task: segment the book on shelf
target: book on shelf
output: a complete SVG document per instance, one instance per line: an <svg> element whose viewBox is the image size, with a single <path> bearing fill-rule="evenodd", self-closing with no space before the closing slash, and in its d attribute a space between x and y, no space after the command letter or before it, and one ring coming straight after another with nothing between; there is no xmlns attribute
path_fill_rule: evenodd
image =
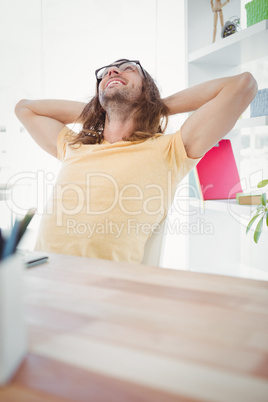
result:
<svg viewBox="0 0 268 402"><path fill-rule="evenodd" d="M204 200L229 199L235 199L237 193L243 193L239 175L230 140L226 140L222 140L208 151L189 175L190 197L201 198Z"/></svg>
<svg viewBox="0 0 268 402"><path fill-rule="evenodd" d="M261 202L261 194L243 193L237 193L236 196L237 203L241 205L259 205Z"/></svg>

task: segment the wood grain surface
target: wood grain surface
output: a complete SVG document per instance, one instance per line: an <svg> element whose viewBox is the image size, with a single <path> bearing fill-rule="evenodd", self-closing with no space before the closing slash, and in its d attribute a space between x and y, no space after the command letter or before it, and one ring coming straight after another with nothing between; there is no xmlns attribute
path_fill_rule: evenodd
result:
<svg viewBox="0 0 268 402"><path fill-rule="evenodd" d="M29 353L10 384L0 389L0 402L14 401L23 402L64 401L125 402L144 401L148 402L199 401L253 402L268 401L268 282L179 271L137 265L51 254L48 263L25 270L25 311L29 332Z"/></svg>

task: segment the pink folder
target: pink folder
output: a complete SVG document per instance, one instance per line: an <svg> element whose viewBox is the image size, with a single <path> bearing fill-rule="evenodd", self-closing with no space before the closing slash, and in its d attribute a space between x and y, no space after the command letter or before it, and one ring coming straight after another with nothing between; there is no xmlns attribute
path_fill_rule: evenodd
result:
<svg viewBox="0 0 268 402"><path fill-rule="evenodd" d="M235 199L238 192L243 192L241 186L239 175L234 156L230 140L221 140L220 142L206 153L196 167L196 173L198 184L203 200L224 199Z"/></svg>

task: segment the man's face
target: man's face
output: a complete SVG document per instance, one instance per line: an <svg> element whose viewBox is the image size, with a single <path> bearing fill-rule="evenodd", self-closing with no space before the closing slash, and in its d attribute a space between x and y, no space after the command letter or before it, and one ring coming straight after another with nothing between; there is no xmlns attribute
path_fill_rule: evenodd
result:
<svg viewBox="0 0 268 402"><path fill-rule="evenodd" d="M101 81L99 85L99 99L102 106L105 111L107 107L113 107L113 104L118 107L121 103L128 104L129 106L138 100L141 94L143 78L137 67L134 71L132 71L127 69L123 71L121 71L115 66L120 63L114 63L116 64L108 68L108 72Z"/></svg>

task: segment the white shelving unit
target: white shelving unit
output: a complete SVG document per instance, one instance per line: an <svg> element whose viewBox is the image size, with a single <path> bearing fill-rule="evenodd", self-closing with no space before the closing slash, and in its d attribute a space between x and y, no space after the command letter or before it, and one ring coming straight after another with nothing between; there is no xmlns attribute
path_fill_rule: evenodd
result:
<svg viewBox="0 0 268 402"><path fill-rule="evenodd" d="M188 245L185 252L187 264L186 269L190 270L249 277L268 280L268 259L265 245L268 244L268 231L264 230L257 246L253 240L253 233L246 236L245 231L251 212L254 207L237 205L235 200L203 201L191 198L189 205L188 222L189 228L199 226L199 232L193 233L189 230ZM267 67L268 51L268 20L262 21L250 27L243 29L224 39L220 38L220 22L218 22L216 43L212 43L213 17L209 0L191 0L185 2L186 10L186 35L188 39L187 62L187 71L188 87L215 78L237 74L244 71L249 71L249 63L257 63L259 76L254 75L257 80L263 82L263 73L262 64ZM261 134L267 137L268 144L268 116L249 118L249 111L246 112L226 138L231 139L233 149L239 172L241 158L242 140L249 143L249 147L253 147L255 139ZM241 16L241 1L233 0L223 8L224 20L226 21L232 16ZM256 176L253 168L244 179L250 181ZM250 149L248 163L254 163L254 152ZM248 165L245 161L245 155L242 155L244 165ZM203 229L207 224L207 230Z"/></svg>
<svg viewBox="0 0 268 402"><path fill-rule="evenodd" d="M237 32L222 40L209 45L203 48L190 53L188 57L188 63L200 63L207 64L236 66L263 57L264 50L267 46L268 40L268 20L264 20L254 25L253 25L248 28Z"/></svg>

